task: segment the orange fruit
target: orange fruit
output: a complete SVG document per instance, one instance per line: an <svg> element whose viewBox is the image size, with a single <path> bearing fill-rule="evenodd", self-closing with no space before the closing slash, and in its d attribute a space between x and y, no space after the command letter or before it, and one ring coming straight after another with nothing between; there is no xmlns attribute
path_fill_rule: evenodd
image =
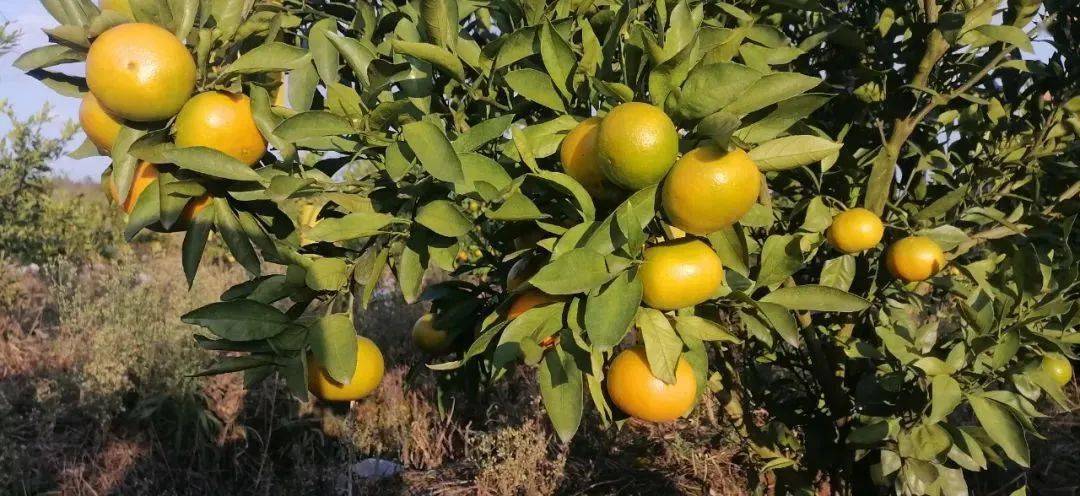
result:
<svg viewBox="0 0 1080 496"><path fill-rule="evenodd" d="M512 320L529 310L539 306L555 303L561 301L561 298L543 292L534 288L524 291L516 296L506 311L506 316L507 320Z"/></svg>
<svg viewBox="0 0 1080 496"><path fill-rule="evenodd" d="M101 34L92 44L86 57L86 79L90 90L106 109L123 119L140 122L164 120L174 116L191 96L195 88L196 68L194 60L184 44L171 32L154 24L140 23L128 23L113 27Z"/></svg>
<svg viewBox="0 0 1080 496"><path fill-rule="evenodd" d="M125 213L130 213L135 205L139 197L147 187L157 179L158 175L157 168L151 163L144 161L140 161L136 167L130 189L127 197L120 206ZM110 179L108 186L108 195L113 202L120 202L120 195L118 189L114 180Z"/></svg>
<svg viewBox="0 0 1080 496"><path fill-rule="evenodd" d="M596 151L597 137L601 121L600 117L591 117L581 122L565 136L560 147L560 157L565 172L584 186L594 196L602 194L604 178Z"/></svg>
<svg viewBox="0 0 1080 496"><path fill-rule="evenodd" d="M181 148L201 146L218 150L250 166L255 164L266 153L267 143L257 127L252 113L250 100L246 95L217 91L201 93L190 99L177 116L175 127L175 145Z"/></svg>
<svg viewBox="0 0 1080 496"><path fill-rule="evenodd" d="M614 107L601 121L597 135L596 145L600 166L604 176L616 185L629 190L638 190L661 181L675 162L678 153L679 135L674 123L660 108L645 103L631 102Z"/></svg>
<svg viewBox="0 0 1080 496"><path fill-rule="evenodd" d="M835 216L827 232L827 237L830 244L838 250L847 254L857 253L877 246L883 236L884 228L882 221L875 213L863 208L854 208L840 213Z"/></svg>
<svg viewBox="0 0 1080 496"><path fill-rule="evenodd" d="M134 19L133 11L130 4L130 0L100 0L100 6L101 10L111 10L122 14L130 19Z"/></svg>
<svg viewBox="0 0 1080 496"><path fill-rule="evenodd" d="M705 243L695 238L681 238L652 246L644 249L644 262L637 271L643 286L643 301L651 307L662 310L673 310L697 305L713 297L725 281L720 257Z"/></svg>
<svg viewBox="0 0 1080 496"><path fill-rule="evenodd" d="M730 226L744 216L757 201L761 185L761 174L758 168L743 150L725 151L713 146L695 148L680 158L664 181L661 202L665 214L672 225L692 234L705 235Z"/></svg>
<svg viewBox="0 0 1080 496"><path fill-rule="evenodd" d="M697 383L691 367L685 358L681 357L677 365L674 384L668 384L655 377L650 369L644 347L638 346L620 352L612 361L607 371L606 388L613 402L621 411L634 418L652 422L666 422L674 420L687 413L693 405L696 395Z"/></svg>
<svg viewBox="0 0 1080 496"><path fill-rule="evenodd" d="M445 351L451 342L449 333L445 330L434 328L434 322L435 316L431 313L426 313L417 320L413 326L411 335L413 341L416 346L425 352L431 354L439 354Z"/></svg>
<svg viewBox="0 0 1080 496"><path fill-rule="evenodd" d="M886 255L886 267L893 276L907 282L922 281L932 276L944 267L945 263L944 253L936 243L928 237L920 236L910 236L897 241L890 246Z"/></svg>
<svg viewBox="0 0 1080 496"><path fill-rule="evenodd" d="M103 107L93 94L88 92L83 97L79 112L80 124L88 138L102 153L109 153L122 127L120 120Z"/></svg>
<svg viewBox="0 0 1080 496"><path fill-rule="evenodd" d="M1070 382L1073 375L1073 371L1071 363L1069 359L1059 354L1048 354L1044 356L1040 365L1041 370L1045 373L1060 386L1064 386Z"/></svg>
<svg viewBox="0 0 1080 496"><path fill-rule="evenodd" d="M356 343L357 349L356 368L349 383L345 384L339 383L329 376L320 362L313 354L309 353L308 358L307 374L309 390L317 397L325 401L337 402L358 400L370 395L379 385L384 374L384 361L383 356L374 342L364 336L357 336Z"/></svg>
<svg viewBox="0 0 1080 496"><path fill-rule="evenodd" d="M189 200L181 214L178 224L184 226L190 225L190 224L201 212L204 209L212 203L213 197L208 194L201 195L202 196Z"/></svg>

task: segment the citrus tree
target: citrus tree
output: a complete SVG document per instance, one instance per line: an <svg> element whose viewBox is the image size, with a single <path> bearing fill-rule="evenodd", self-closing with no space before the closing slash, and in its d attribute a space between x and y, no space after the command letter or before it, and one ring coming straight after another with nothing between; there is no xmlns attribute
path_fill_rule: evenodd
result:
<svg viewBox="0 0 1080 496"><path fill-rule="evenodd" d="M1036 419L1064 404L1079 320L1074 224L1080 180L1075 161L1080 108L1070 28L1077 14L1069 2L970 0L942 2L531 0L425 0L346 3L314 0L119 0L98 7L85 0L42 0L61 25L47 31L53 44L24 53L17 65L64 95L84 98L82 120L90 140L77 154L107 153L113 164L102 180L128 215L128 237L144 229L184 232L183 265L192 281L209 233L215 230L252 277L212 304L186 314L201 348L230 352L205 374L243 371L249 384L278 373L297 395L331 401L359 400L378 387L385 363L376 345L356 333L352 316L366 308L382 272L389 266L406 301L427 300L432 308L410 331L450 387L498 382L510 368L534 368L554 433L569 443L587 414L601 424L672 421L691 412L705 394L720 401L762 475L760 482L778 492L966 494L965 474L1009 463L1027 466ZM1044 25L1060 44L1046 63L1032 60L1033 36ZM56 71L56 65L86 60L86 79Z"/></svg>

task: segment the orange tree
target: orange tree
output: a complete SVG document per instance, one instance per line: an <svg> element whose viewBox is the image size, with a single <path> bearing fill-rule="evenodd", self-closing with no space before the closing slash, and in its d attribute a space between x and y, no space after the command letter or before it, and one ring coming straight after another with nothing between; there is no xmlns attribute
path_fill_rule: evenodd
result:
<svg viewBox="0 0 1080 496"><path fill-rule="evenodd" d="M760 481L783 493L829 488L838 493L966 494L965 474L1001 464L1030 465L1028 441L1041 414L1064 404L1079 320L1074 223L1080 187L1075 139L1080 128L1072 29L1077 7L1063 1L842 2L825 0L653 1L617 0L424 0L345 3L315 0L128 0L101 10L87 0L42 0L61 25L47 31L53 44L32 50L16 64L64 95L86 97L89 141L78 154L108 153L113 163L104 178L119 203L130 205L128 236L145 229L184 231L183 266L194 279L209 232L216 231L253 278L186 316L203 348L231 352L204 374L243 371L249 384L278 373L295 393L335 401L362 399L382 378L382 355L352 325L387 266L407 301L430 300L432 312L410 331L451 385L496 382L511 367L533 367L555 434L569 442L588 411L604 426L626 420L670 421L690 412L704 394L719 400L763 476ZM1047 26L1049 62L1032 60L1032 33ZM54 67L88 58L89 83ZM448 272L450 281L425 287L425 273ZM262 275L267 262L286 269Z"/></svg>

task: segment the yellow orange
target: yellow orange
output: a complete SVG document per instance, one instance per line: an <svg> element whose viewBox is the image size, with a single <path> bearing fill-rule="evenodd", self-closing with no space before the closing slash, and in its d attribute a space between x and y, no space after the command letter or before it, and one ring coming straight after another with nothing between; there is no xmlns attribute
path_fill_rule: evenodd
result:
<svg viewBox="0 0 1080 496"><path fill-rule="evenodd" d="M827 232L827 238L831 245L843 253L851 254L870 249L878 245L884 233L884 227L880 218L872 212L863 208L853 208L836 215L833 220Z"/></svg>
<svg viewBox="0 0 1080 496"><path fill-rule="evenodd" d="M434 324L435 315L431 313L426 313L415 322L411 334L414 344L423 351L432 354L439 354L446 351L451 341L449 333L445 330L436 328Z"/></svg>
<svg viewBox="0 0 1080 496"><path fill-rule="evenodd" d="M591 117L581 122L565 136L560 147L560 157L565 172L584 186L591 194L595 196L603 193L604 176L601 170L596 148L597 137L601 120L597 117Z"/></svg>
<svg viewBox="0 0 1080 496"><path fill-rule="evenodd" d="M744 216L758 200L761 184L761 174L758 168L743 150L725 151L712 145L692 150L679 159L664 181L661 201L664 212L672 225L692 234L705 235L730 226Z"/></svg>
<svg viewBox="0 0 1080 496"><path fill-rule="evenodd" d="M156 167L148 162L144 161L140 161L137 165L134 173L129 193L120 206L125 213L131 213L138 199L146 188L158 178L158 171ZM108 186L108 195L113 202L120 202L120 195L114 179L110 178Z"/></svg>
<svg viewBox="0 0 1080 496"><path fill-rule="evenodd" d="M371 394L379 385L384 374L384 359L378 347L368 338L361 336L357 336L356 368L350 382L346 384L339 383L329 376L320 362L313 354L308 353L308 362L307 373L309 390L317 397L325 401L336 402L351 401L361 399Z"/></svg>
<svg viewBox="0 0 1080 496"><path fill-rule="evenodd" d="M596 147L602 172L605 177L616 185L629 190L637 190L660 182L674 163L678 153L679 135L674 123L660 108L645 103L631 102L614 107L601 121L596 140Z"/></svg>
<svg viewBox="0 0 1080 496"><path fill-rule="evenodd" d="M694 238L681 238L646 248L644 252L644 262L637 271L643 286L643 301L651 307L662 310L674 310L699 304L713 297L723 284L724 275L720 258L706 243Z"/></svg>
<svg viewBox="0 0 1080 496"><path fill-rule="evenodd" d="M674 420L687 413L693 405L696 396L697 382L691 366L686 359L681 357L676 368L674 384L668 384L655 377L650 369L644 347L638 346L620 352L612 361L607 371L606 388L613 402L621 411L634 418L652 422L668 422Z"/></svg>
<svg viewBox="0 0 1080 496"><path fill-rule="evenodd" d="M128 23L113 27L101 34L92 44L86 57L86 80L91 91L104 107L120 118L140 122L164 120L174 116L191 96L195 88L196 68L194 60L184 44L171 32L154 24L142 23Z"/></svg>
<svg viewBox="0 0 1080 496"><path fill-rule="evenodd" d="M945 263L944 253L936 242L927 237L921 236L910 236L894 243L890 246L886 255L886 267L893 276L907 282L922 281L934 275L944 267Z"/></svg>
<svg viewBox="0 0 1080 496"><path fill-rule="evenodd" d="M120 120L103 107L93 94L88 92L83 97L79 112L80 124L88 138L102 153L109 153L122 127Z"/></svg>
<svg viewBox="0 0 1080 496"><path fill-rule="evenodd" d="M218 150L250 166L256 163L266 152L267 143L257 127L252 112L250 99L244 95L218 91L201 93L190 99L177 116L175 127L175 144L181 148L201 146Z"/></svg>
<svg viewBox="0 0 1080 496"><path fill-rule="evenodd" d="M561 301L561 298L543 292L537 289L533 288L516 295L506 312L506 320L512 320L529 310L536 307Z"/></svg>

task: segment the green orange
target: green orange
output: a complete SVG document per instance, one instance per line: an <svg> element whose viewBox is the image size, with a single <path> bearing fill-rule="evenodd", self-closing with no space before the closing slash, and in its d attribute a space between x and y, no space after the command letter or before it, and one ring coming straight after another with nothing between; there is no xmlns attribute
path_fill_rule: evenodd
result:
<svg viewBox="0 0 1080 496"><path fill-rule="evenodd" d="M1042 360L1040 366L1041 370L1049 376L1054 382L1060 386L1064 386L1071 381L1073 374L1073 369L1069 359L1059 354L1046 354Z"/></svg>
<svg viewBox="0 0 1080 496"><path fill-rule="evenodd" d="M445 330L436 328L434 325L435 315L431 313L426 313L417 320L413 326L411 335L413 341L416 346L425 352L431 354L439 354L445 352L451 342L449 333Z"/></svg>
<svg viewBox="0 0 1080 496"><path fill-rule="evenodd" d="M658 107L641 102L629 102L615 107L605 116L599 126L596 147L602 172L609 181L625 189L635 191L660 182L675 162L679 146L679 134L672 120Z"/></svg>
<svg viewBox="0 0 1080 496"><path fill-rule="evenodd" d="M737 149L729 153L712 145L692 150L679 159L664 181L661 201L664 212L672 225L692 234L705 235L730 226L744 216L757 201L761 186L761 172L744 151Z"/></svg>

